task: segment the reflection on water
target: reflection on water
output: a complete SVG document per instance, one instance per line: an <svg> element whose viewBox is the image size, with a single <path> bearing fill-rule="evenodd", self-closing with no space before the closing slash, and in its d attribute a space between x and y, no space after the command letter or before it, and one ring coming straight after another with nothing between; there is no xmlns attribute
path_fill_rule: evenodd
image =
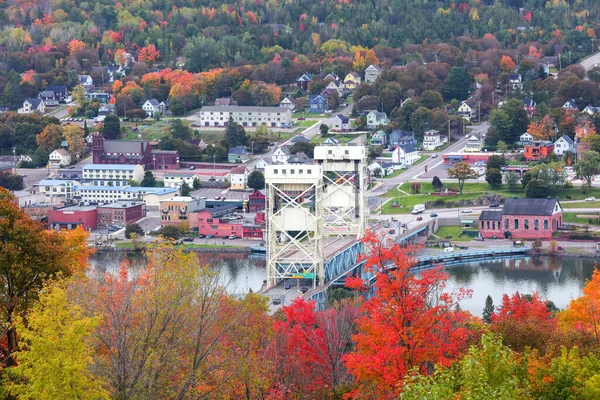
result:
<svg viewBox="0 0 600 400"><path fill-rule="evenodd" d="M446 288L450 291L463 287L473 290L472 298L461 302L461 307L477 315L481 314L487 295L491 295L496 306L500 304L502 295L518 292L524 294L538 291L543 298L551 300L560 308L564 308L571 298L579 296L586 279L591 277L595 260L588 258L528 257L519 259L510 259L470 263L448 268L449 278ZM255 258L246 253L226 253L213 252L198 254L202 261L222 273L230 293L246 293L250 289L257 292L266 278L265 257ZM144 267L145 259L141 253L131 252L105 252L99 251L93 256L92 267L100 271L116 271L121 262L127 257L134 268Z"/></svg>

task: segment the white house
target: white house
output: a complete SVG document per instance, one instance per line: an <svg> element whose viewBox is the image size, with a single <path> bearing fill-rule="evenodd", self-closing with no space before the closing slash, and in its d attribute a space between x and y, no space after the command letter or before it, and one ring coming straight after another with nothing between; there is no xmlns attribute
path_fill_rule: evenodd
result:
<svg viewBox="0 0 600 400"><path fill-rule="evenodd" d="M374 65L371 65L365 69L365 82L372 83L374 83L382 73L382 68L377 65L372 64Z"/></svg>
<svg viewBox="0 0 600 400"><path fill-rule="evenodd" d="M275 163L282 164L287 164L288 158L289 160L290 152L289 147L285 145L281 145L276 149L275 150L272 155L272 163L275 164Z"/></svg>
<svg viewBox="0 0 600 400"><path fill-rule="evenodd" d="M596 107L589 105L582 111L582 112L592 116L596 113L600 112L600 107Z"/></svg>
<svg viewBox="0 0 600 400"><path fill-rule="evenodd" d="M431 151L442 145L447 139L446 137L442 138L439 131L435 130L429 130L424 132L423 143L423 149Z"/></svg>
<svg viewBox="0 0 600 400"><path fill-rule="evenodd" d="M396 163L400 163L406 166L411 165L420 159L420 155L416 148L413 144L405 144L397 147L392 154L392 162Z"/></svg>
<svg viewBox="0 0 600 400"><path fill-rule="evenodd" d="M192 189L194 182L195 179L200 179L194 174L188 174L172 172L166 172L163 178L164 187L177 188L181 187L185 182Z"/></svg>
<svg viewBox="0 0 600 400"><path fill-rule="evenodd" d="M520 135L520 141L523 142L530 142L534 140L533 136L530 133L526 132L524 134Z"/></svg>
<svg viewBox="0 0 600 400"><path fill-rule="evenodd" d="M224 127L228 122L230 117L237 123L245 127L255 127L259 125L265 125L268 127L278 127L290 125L292 112L289 108L281 107L238 106L221 107L215 106L205 106L199 111L200 123L201 126L213 126Z"/></svg>
<svg viewBox="0 0 600 400"><path fill-rule="evenodd" d="M522 78L521 74L517 73L513 73L515 74L509 74L508 77L508 83L512 88L514 90L521 90L523 86L522 82Z"/></svg>
<svg viewBox="0 0 600 400"><path fill-rule="evenodd" d="M255 168L262 171L263 170L264 170L266 166L270 165L268 159L264 158L260 158L255 164Z"/></svg>
<svg viewBox="0 0 600 400"><path fill-rule="evenodd" d="M23 114L27 114L32 113L36 111L43 114L45 111L45 104L42 99L34 98L27 98L23 103L23 108L18 109L18 113Z"/></svg>
<svg viewBox="0 0 600 400"><path fill-rule="evenodd" d="M342 131L342 132L350 130L350 122L349 118L342 115L343 114L337 114L332 120L332 130L337 131Z"/></svg>
<svg viewBox="0 0 600 400"><path fill-rule="evenodd" d="M91 76L89 75L78 75L79 83L83 86L93 86L93 80Z"/></svg>
<svg viewBox="0 0 600 400"><path fill-rule="evenodd" d="M375 110L371 110L367 115L367 127L371 129L375 129L381 126L384 126L390 123L386 113L384 112L379 112Z"/></svg>
<svg viewBox="0 0 600 400"><path fill-rule="evenodd" d="M326 139L323 143L325 145L340 145L340 141L336 138L334 136L330 136L330 137Z"/></svg>
<svg viewBox="0 0 600 400"><path fill-rule="evenodd" d="M474 118L475 118L476 114L475 113L474 107L472 107L465 101L463 101L459 106L458 110L458 114L462 117L468 121L469 121Z"/></svg>
<svg viewBox="0 0 600 400"><path fill-rule="evenodd" d="M294 97L292 96L286 96L280 101L279 106L280 107L282 107L290 109L292 111L294 111L296 108L296 102Z"/></svg>
<svg viewBox="0 0 600 400"><path fill-rule="evenodd" d="M337 91L338 95L341 97L344 93L344 88L343 83L339 80L331 80L327 85L325 89L326 90L331 92L332 91Z"/></svg>
<svg viewBox="0 0 600 400"><path fill-rule="evenodd" d="M482 150L483 144L483 140L480 138L474 135L473 135L467 139L467 143L465 148L464 151L467 152L479 152Z"/></svg>
<svg viewBox="0 0 600 400"><path fill-rule="evenodd" d="M238 166L231 169L230 176L230 190L245 190L246 188L248 177L248 171L246 167L242 166Z"/></svg>
<svg viewBox="0 0 600 400"><path fill-rule="evenodd" d="M568 111L578 111L578 108L574 100L572 99L567 101L563 104L562 108Z"/></svg>
<svg viewBox="0 0 600 400"><path fill-rule="evenodd" d="M49 168L61 168L70 165L71 161L71 156L67 150L60 148L62 149L57 149L53 151L49 154Z"/></svg>
<svg viewBox="0 0 600 400"><path fill-rule="evenodd" d="M158 100L154 99L149 99L142 105L142 109L147 112L146 113L148 117L152 117L156 114L165 114L166 108L166 106L164 102L159 102Z"/></svg>
<svg viewBox="0 0 600 400"><path fill-rule="evenodd" d="M134 180L138 182L142 181L144 174L144 169L142 165L125 165L117 164L113 165L109 164L86 164L82 170L82 177L86 180L90 180L92 185L99 186L125 186L129 185L129 181Z"/></svg>
<svg viewBox="0 0 600 400"><path fill-rule="evenodd" d="M373 146L385 146L387 143L387 135L383 130L382 132L381 130L376 132L371 135L371 140L370 144Z"/></svg>
<svg viewBox="0 0 600 400"><path fill-rule="evenodd" d="M562 156L565 152L570 151L574 153L576 152L576 146L574 142L569 136L565 135L564 134L561 138L557 139L555 143L554 144L554 153L559 156Z"/></svg>

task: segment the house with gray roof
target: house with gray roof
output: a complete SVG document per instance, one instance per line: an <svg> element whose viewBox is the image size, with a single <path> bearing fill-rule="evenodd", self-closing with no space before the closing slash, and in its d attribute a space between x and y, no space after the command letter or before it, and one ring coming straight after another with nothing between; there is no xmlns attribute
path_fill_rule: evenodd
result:
<svg viewBox="0 0 600 400"><path fill-rule="evenodd" d="M245 146L240 145L229 149L228 154L228 162L233 163L243 163L249 160L250 156L245 147Z"/></svg>

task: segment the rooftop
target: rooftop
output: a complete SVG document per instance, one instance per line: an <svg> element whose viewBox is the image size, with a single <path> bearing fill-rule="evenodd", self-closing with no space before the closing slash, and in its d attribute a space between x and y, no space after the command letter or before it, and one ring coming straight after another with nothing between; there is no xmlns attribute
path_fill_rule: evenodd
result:
<svg viewBox="0 0 600 400"><path fill-rule="evenodd" d="M271 107L249 106L230 106L226 108L221 107L217 106L203 106L199 113L214 112L264 112L275 112L284 113L291 112L290 108L282 107Z"/></svg>
<svg viewBox="0 0 600 400"><path fill-rule="evenodd" d="M134 201L123 201L121 202L115 202L103 205L99 205L98 208L128 208L137 206L142 204L146 204L144 202Z"/></svg>
<svg viewBox="0 0 600 400"><path fill-rule="evenodd" d="M71 205L65 207L54 209L54 211L68 212L83 211L83 212L95 210L98 207L95 205Z"/></svg>
<svg viewBox="0 0 600 400"><path fill-rule="evenodd" d="M88 164L83 166L83 170L114 170L133 171L138 165L111 164L110 164Z"/></svg>
<svg viewBox="0 0 600 400"><path fill-rule="evenodd" d="M528 198L511 198L506 200L502 211L503 215L523 215L544 216L548 216L552 215L557 207L562 210L557 198L545 198L540 199Z"/></svg>

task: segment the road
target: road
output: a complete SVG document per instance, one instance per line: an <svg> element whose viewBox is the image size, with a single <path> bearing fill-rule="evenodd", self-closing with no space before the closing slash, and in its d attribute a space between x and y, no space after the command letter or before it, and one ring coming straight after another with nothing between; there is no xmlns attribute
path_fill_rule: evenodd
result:
<svg viewBox="0 0 600 400"><path fill-rule="evenodd" d="M589 71L594 68L596 64L600 64L600 52L598 52L593 54L587 58L581 61L580 64L585 70L586 72Z"/></svg>

